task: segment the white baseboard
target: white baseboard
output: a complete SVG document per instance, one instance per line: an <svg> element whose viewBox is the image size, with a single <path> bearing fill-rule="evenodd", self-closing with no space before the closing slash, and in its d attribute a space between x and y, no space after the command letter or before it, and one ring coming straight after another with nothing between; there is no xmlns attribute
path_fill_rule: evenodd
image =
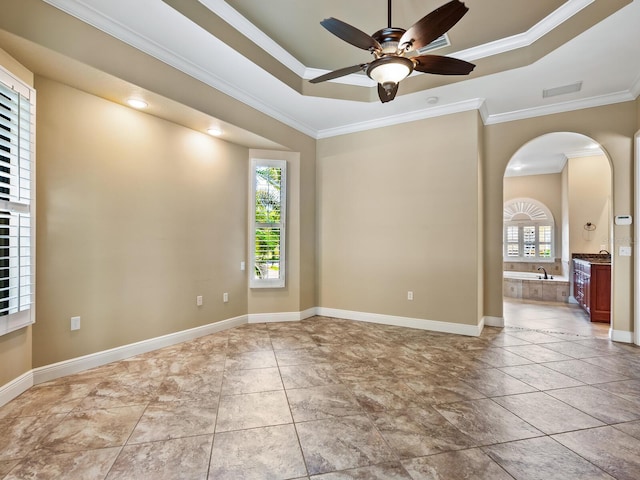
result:
<svg viewBox="0 0 640 480"><path fill-rule="evenodd" d="M316 315L352 320L411 328L470 336L479 336L482 331L483 324L482 321L477 325L471 325L414 318L370 313L336 309L321 307L316 307Z"/></svg>
<svg viewBox="0 0 640 480"><path fill-rule="evenodd" d="M610 340L623 343L634 343L633 332L623 331L611 329L610 328L609 333Z"/></svg>
<svg viewBox="0 0 640 480"><path fill-rule="evenodd" d="M34 384L38 384L68 375L77 373L113 362L190 340L218 332L247 323L247 316L243 315L202 326L157 337L99 352L37 368L33 370L33 376Z"/></svg>
<svg viewBox="0 0 640 480"><path fill-rule="evenodd" d="M316 315L316 306L300 312L289 312L271 313L249 314L248 317L248 323L265 323L288 322L300 321Z"/></svg>
<svg viewBox="0 0 640 480"><path fill-rule="evenodd" d="M0 387L0 407L6 404L33 386L34 384L33 370L30 370L8 383Z"/></svg>
<svg viewBox="0 0 640 480"><path fill-rule="evenodd" d="M505 326L504 319L503 317L484 316L486 317L483 317L485 327L486 326L503 328Z"/></svg>

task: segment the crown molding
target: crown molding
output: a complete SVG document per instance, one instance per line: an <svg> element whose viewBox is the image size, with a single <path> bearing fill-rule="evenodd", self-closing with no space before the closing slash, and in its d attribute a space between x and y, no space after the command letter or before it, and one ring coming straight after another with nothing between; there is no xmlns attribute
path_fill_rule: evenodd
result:
<svg viewBox="0 0 640 480"><path fill-rule="evenodd" d="M592 149L588 149L576 150L569 152L565 153L564 155L567 159L580 158L604 155L604 152L599 148L594 148Z"/></svg>
<svg viewBox="0 0 640 480"><path fill-rule="evenodd" d="M225 1L221 0L197 0L204 6L222 19L285 66L301 77L305 78L306 67L292 55L259 29Z"/></svg>
<svg viewBox="0 0 640 480"><path fill-rule="evenodd" d="M507 52L513 50L529 46L544 36L595 1L596 0L568 0L567 2L525 32L450 54L449 56L468 61L475 60Z"/></svg>
<svg viewBox="0 0 640 480"><path fill-rule="evenodd" d="M640 74L639 74L634 81L631 86L630 91L631 95L633 95L634 99L639 97L640 95Z"/></svg>
<svg viewBox="0 0 640 480"><path fill-rule="evenodd" d="M559 113L563 113L578 110L625 102L635 100L636 96L629 90L608 94L572 101L559 103L550 105L494 114L490 114L485 121L485 125L497 124Z"/></svg>
<svg viewBox="0 0 640 480"><path fill-rule="evenodd" d="M447 105L427 108L405 113L352 124L344 126L322 130L316 135L316 139L326 138L378 128L430 118L473 110L481 110L484 104L484 99L475 98L465 101Z"/></svg>
<svg viewBox="0 0 640 480"><path fill-rule="evenodd" d="M97 11L80 0L42 0L76 18L153 57L245 104L307 135L314 137L316 133L314 129L265 103L244 90L240 90L236 86L217 75L184 58L183 56L132 30L109 17ZM219 39L214 40L224 45Z"/></svg>

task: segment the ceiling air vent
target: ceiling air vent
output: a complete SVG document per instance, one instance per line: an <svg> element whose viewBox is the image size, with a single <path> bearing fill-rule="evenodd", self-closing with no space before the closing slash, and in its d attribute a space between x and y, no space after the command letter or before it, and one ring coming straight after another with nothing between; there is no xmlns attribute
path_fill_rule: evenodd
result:
<svg viewBox="0 0 640 480"><path fill-rule="evenodd" d="M581 90L582 85L582 81L580 81L575 83L567 85L546 89L543 90L543 98L547 98L577 92Z"/></svg>
<svg viewBox="0 0 640 480"><path fill-rule="evenodd" d="M447 34L445 33L431 42L427 45L418 50L419 53L424 53L428 51L432 51L441 48L446 47L451 45Z"/></svg>

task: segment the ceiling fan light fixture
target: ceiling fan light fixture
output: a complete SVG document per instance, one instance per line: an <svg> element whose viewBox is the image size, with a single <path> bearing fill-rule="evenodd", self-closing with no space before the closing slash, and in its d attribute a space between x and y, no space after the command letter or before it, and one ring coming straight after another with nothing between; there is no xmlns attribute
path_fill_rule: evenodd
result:
<svg viewBox="0 0 640 480"><path fill-rule="evenodd" d="M383 85L390 84L397 84L412 73L414 65L410 59L403 57L393 56L379 58L370 63L366 73L369 77L378 83Z"/></svg>

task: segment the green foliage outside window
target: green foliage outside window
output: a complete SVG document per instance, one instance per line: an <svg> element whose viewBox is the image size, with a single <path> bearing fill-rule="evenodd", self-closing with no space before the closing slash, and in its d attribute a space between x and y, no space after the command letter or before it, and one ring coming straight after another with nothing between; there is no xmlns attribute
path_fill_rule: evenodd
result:
<svg viewBox="0 0 640 480"><path fill-rule="evenodd" d="M281 193L282 179L282 172L280 168L274 167L257 166L256 171L255 223L256 221L255 242L255 276L260 279L273 278L279 278L280 273L281 217L281 207L282 197Z"/></svg>

